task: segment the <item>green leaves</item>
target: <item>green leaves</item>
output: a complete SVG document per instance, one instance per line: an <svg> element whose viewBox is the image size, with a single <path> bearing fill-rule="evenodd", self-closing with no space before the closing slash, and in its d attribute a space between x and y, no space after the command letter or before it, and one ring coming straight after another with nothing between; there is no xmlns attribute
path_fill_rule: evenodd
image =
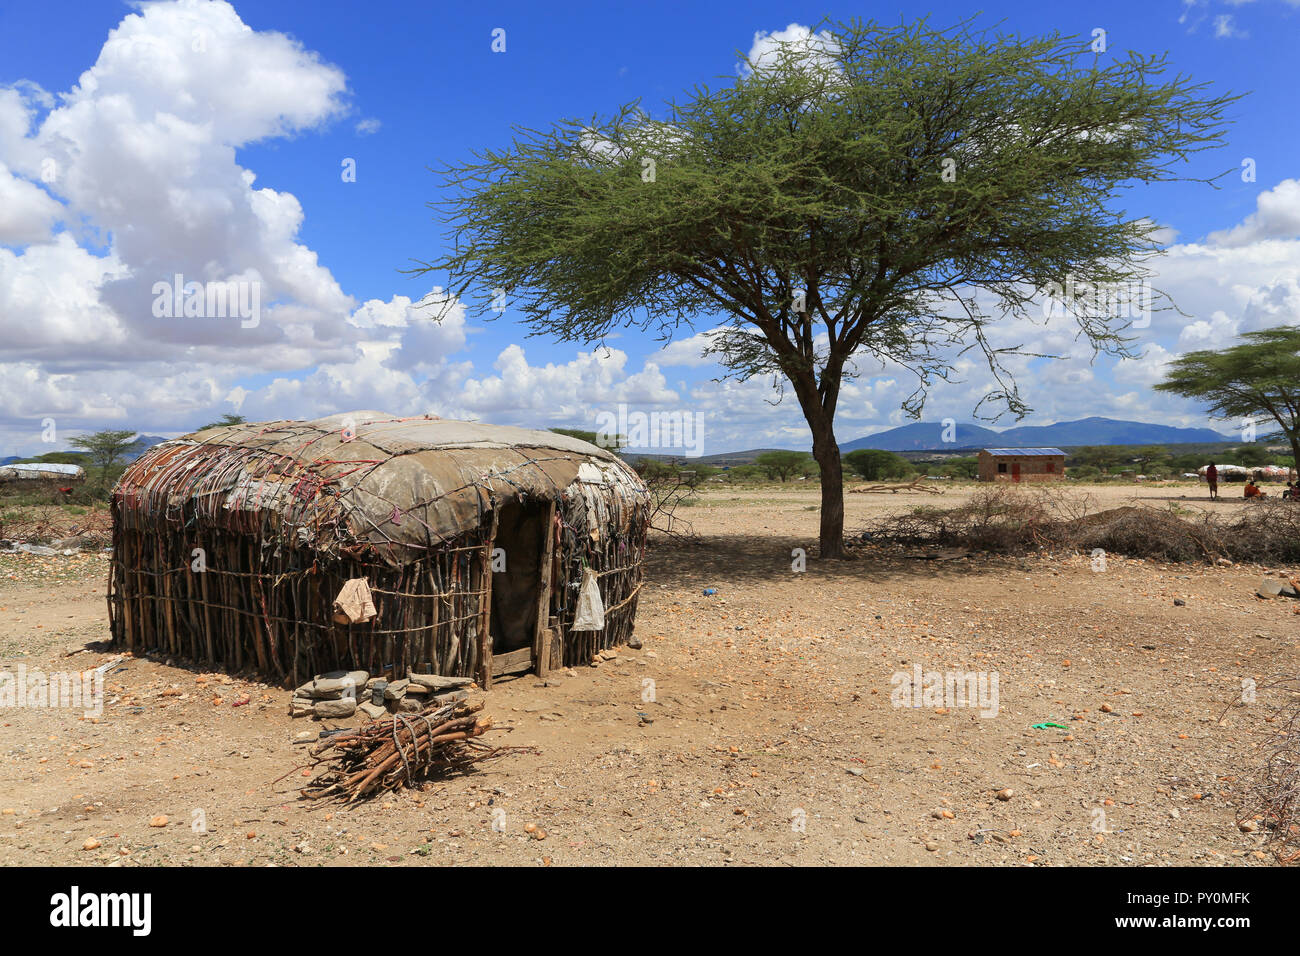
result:
<svg viewBox="0 0 1300 956"><path fill-rule="evenodd" d="M632 103L605 119L568 120L545 132L519 130L512 145L443 171L449 199L436 205L454 242L453 252L409 271L447 273L453 293L483 311L503 289L533 333L589 344L626 325L665 339L701 320L725 328L709 352L735 378L771 373L789 383L812 430L826 488L838 490L841 471L831 429L843 380L892 362L914 373L918 388L903 408L918 416L930 385L953 374L964 350L976 350L994 381L986 399L1022 416L1029 408L1003 364L1020 346L995 347L984 330L995 321L1042 325L1041 291L1049 286L1130 287L1147 280L1156 224L1128 212L1117 200L1127 185L1169 180L1191 155L1223 144L1224 111L1236 99L1172 75L1164 57L1135 54L1106 62L1091 53L1088 38L982 33L967 22L943 31L924 21L893 26L854 21L818 28L816 47L783 48L728 84L692 89L655 119ZM1066 310L1095 352L1128 355L1125 314L1073 301Z"/></svg>
<svg viewBox="0 0 1300 956"><path fill-rule="evenodd" d="M69 439L69 444L85 451L89 457L100 469L99 481L101 485L106 484L109 473L119 461L136 450L140 444L134 437L136 433L130 430L105 430Z"/></svg>
<svg viewBox="0 0 1300 956"><path fill-rule="evenodd" d="M907 460L892 452L875 449L859 449L844 455L843 462L861 477L869 481L878 481L903 477L913 469Z"/></svg>
<svg viewBox="0 0 1300 956"><path fill-rule="evenodd" d="M814 464L811 458L806 452L779 450L773 450L761 453L755 457L755 465L769 477L785 482Z"/></svg>
<svg viewBox="0 0 1300 956"><path fill-rule="evenodd" d="M1033 322L1035 294L1049 283L1125 284L1146 278L1141 261L1155 249L1151 223L1112 206L1123 185L1174 178L1173 169L1193 152L1220 144L1227 96L1203 98L1201 87L1167 73L1164 57L1135 55L1106 64L1089 52L1087 39L1056 36L1033 38L978 33L967 23L942 31L922 22L891 27L853 22L830 26L817 48L787 47L727 85L690 91L656 120L632 103L606 119L568 120L545 132L518 130L514 143L444 172L451 198L438 206L457 243L454 253L412 271L448 272L455 292L484 307L504 288L535 333L593 343L618 326L635 326L664 337L704 316L725 316L739 331L716 356L738 378L779 370L828 412L854 358L899 362L915 371L923 386L949 371L953 343L977 347L996 371L1002 359L978 331L1003 315ZM1097 349L1125 355L1122 319L1078 311L1079 332ZM1018 413L1025 409L1008 381L998 397Z"/></svg>
<svg viewBox="0 0 1300 956"><path fill-rule="evenodd" d="M223 413L221 417L216 421L203 425L193 430L196 432L206 430L210 428L227 427L244 423L246 420L244 416L231 413Z"/></svg>

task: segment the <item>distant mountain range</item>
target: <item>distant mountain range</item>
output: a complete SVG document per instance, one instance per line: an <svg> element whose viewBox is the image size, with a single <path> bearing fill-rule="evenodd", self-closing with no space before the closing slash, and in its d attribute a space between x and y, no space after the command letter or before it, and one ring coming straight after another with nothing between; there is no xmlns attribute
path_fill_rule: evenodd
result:
<svg viewBox="0 0 1300 956"><path fill-rule="evenodd" d="M127 461L134 461L154 446L170 439L161 436L143 435L138 436L136 440L139 444L138 448L136 453L127 456Z"/></svg>
<svg viewBox="0 0 1300 956"><path fill-rule="evenodd" d="M863 448L903 452L935 450L951 452L989 447L1022 447L1100 445L1154 445L1234 442L1237 436L1221 434L1207 428L1187 428L1095 417L1043 426L1021 426L999 431L971 423L955 424L953 442L944 442L943 422L917 422L840 444L842 454ZM757 455L772 449L760 448L708 455L690 461L717 466L731 466L752 462ZM684 460L682 455L626 451L624 456L633 461L644 458L673 461ZM140 453L168 439L160 436L140 435ZM28 460L17 456L0 459L0 465ZM134 461L137 455L128 456L127 461Z"/></svg>
<svg viewBox="0 0 1300 956"><path fill-rule="evenodd" d="M943 422L918 422L891 429L841 444L842 453L865 448L893 451L947 450L972 449L984 447L1021 447L1099 445L1149 445L1235 441L1234 436L1226 436L1207 428L1187 428L1095 417L1043 426L1021 426L999 431L971 423L959 423L954 426L951 442L945 442Z"/></svg>

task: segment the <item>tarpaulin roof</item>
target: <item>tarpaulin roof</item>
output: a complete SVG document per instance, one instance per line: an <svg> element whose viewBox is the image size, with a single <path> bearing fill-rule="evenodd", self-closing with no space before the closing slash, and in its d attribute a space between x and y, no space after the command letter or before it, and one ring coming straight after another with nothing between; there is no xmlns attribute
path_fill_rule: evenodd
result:
<svg viewBox="0 0 1300 956"><path fill-rule="evenodd" d="M84 477L85 472L81 466L74 464L50 463L40 462L38 463L16 463L0 467L0 478Z"/></svg>
<svg viewBox="0 0 1300 956"><path fill-rule="evenodd" d="M1035 447L1033 448L996 448L984 449L988 454L996 456L1064 456L1065 452L1060 449L1049 447Z"/></svg>
<svg viewBox="0 0 1300 956"><path fill-rule="evenodd" d="M272 517L297 543L328 551L340 544L370 543L395 564L479 526L493 502L510 496L551 497L582 494L594 525L615 520L622 527L635 504L644 504L648 494L634 471L612 453L581 440L552 432L424 417L403 419L378 411L355 411L313 420L239 424L209 429L154 446L126 470L115 489L123 520L139 528L151 521L198 519L233 529L243 529L256 517Z"/></svg>

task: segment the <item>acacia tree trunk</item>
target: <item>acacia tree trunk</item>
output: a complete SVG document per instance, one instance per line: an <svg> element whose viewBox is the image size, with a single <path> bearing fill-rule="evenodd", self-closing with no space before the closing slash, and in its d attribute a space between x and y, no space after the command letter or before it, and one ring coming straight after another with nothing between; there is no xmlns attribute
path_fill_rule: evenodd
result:
<svg viewBox="0 0 1300 956"><path fill-rule="evenodd" d="M841 381L844 357L833 352L828 357L819 382L808 365L787 370L787 374L813 437L812 454L819 467L821 498L819 538L819 554L821 558L848 558L843 539L844 513L842 465L840 453L834 434L833 423Z"/></svg>
<svg viewBox="0 0 1300 956"><path fill-rule="evenodd" d="M843 484L841 456L834 435L832 419L824 415L808 416L813 435L813 457L818 463L820 472L821 500L819 539L819 553L822 558L847 558L843 537L844 515Z"/></svg>

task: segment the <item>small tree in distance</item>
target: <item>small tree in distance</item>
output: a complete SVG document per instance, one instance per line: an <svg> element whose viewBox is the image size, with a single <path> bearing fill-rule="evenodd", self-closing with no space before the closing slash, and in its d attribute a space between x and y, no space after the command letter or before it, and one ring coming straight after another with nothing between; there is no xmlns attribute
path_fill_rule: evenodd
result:
<svg viewBox="0 0 1300 956"><path fill-rule="evenodd" d="M1242 445L1232 451L1236 463L1246 467L1261 467L1273 464L1273 456L1269 454L1266 448L1258 445Z"/></svg>
<svg viewBox="0 0 1300 956"><path fill-rule="evenodd" d="M1144 446L1130 451L1130 456L1143 472L1149 471L1152 462L1163 460L1169 457L1167 449L1162 446Z"/></svg>
<svg viewBox="0 0 1300 956"><path fill-rule="evenodd" d="M91 462L99 467L99 486L105 486L110 472L116 464L137 449L140 443L135 438L136 433L129 430L103 430L89 435L79 436L70 439L70 444L85 451Z"/></svg>
<svg viewBox="0 0 1300 956"><path fill-rule="evenodd" d="M617 452L625 447L627 443L626 436L620 435L603 436L596 431L572 428L550 428L549 431L588 442L590 444L609 448L609 450Z"/></svg>
<svg viewBox="0 0 1300 956"><path fill-rule="evenodd" d="M964 456L948 459L940 464L940 474L946 477L968 479L974 479L978 474L978 456Z"/></svg>
<svg viewBox="0 0 1300 956"><path fill-rule="evenodd" d="M1067 467L1090 467L1096 469L1098 474L1104 474L1109 472L1111 468L1123 461L1124 450L1115 446L1082 446L1072 450L1067 457Z"/></svg>
<svg viewBox="0 0 1300 956"><path fill-rule="evenodd" d="M876 449L859 449L844 455L844 462L858 475L864 479L873 482L902 477L911 470L911 465L907 460L892 452Z"/></svg>
<svg viewBox="0 0 1300 956"><path fill-rule="evenodd" d="M220 427L226 427L245 423L246 420L244 416L231 413L224 413L218 421L206 424L194 429L195 432Z"/></svg>
<svg viewBox="0 0 1300 956"><path fill-rule="evenodd" d="M762 453L756 456L755 463L768 477L778 479L782 482L786 482L793 476L801 472L810 457L806 452L775 450Z"/></svg>

